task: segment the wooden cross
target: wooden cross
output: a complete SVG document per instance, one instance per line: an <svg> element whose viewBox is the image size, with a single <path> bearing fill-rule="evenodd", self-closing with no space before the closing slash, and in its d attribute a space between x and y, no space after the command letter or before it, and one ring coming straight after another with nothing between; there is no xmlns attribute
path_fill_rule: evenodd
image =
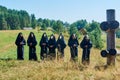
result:
<svg viewBox="0 0 120 80"><path fill-rule="evenodd" d="M114 9L111 9L107 10L106 14L107 12L107 21L105 21L100 24L100 28L107 33L107 49L105 53L104 51L106 50L101 51L101 55L102 54L106 55L107 59L107 65L115 65L115 59L117 51L116 52L115 45L115 31L119 26L119 21L118 23L115 19L115 10Z"/></svg>

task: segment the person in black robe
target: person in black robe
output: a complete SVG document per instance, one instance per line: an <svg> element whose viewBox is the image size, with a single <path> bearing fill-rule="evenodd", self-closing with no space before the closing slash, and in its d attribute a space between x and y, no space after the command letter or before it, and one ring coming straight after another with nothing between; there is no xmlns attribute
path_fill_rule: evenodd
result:
<svg viewBox="0 0 120 80"><path fill-rule="evenodd" d="M24 45L26 45L26 42L24 38L22 33L20 32L17 37L15 43L17 46L17 59L20 60L24 60Z"/></svg>
<svg viewBox="0 0 120 80"><path fill-rule="evenodd" d="M78 44L79 46L78 40L75 34L72 34L69 39L68 41L68 45L70 48L71 56L71 60L75 61L78 56Z"/></svg>
<svg viewBox="0 0 120 80"><path fill-rule="evenodd" d="M53 58L57 57L56 56L56 49L55 51L56 47L56 39L54 35L52 34L50 37L50 38L48 42L49 54L48 55Z"/></svg>
<svg viewBox="0 0 120 80"><path fill-rule="evenodd" d="M41 49L40 57L43 61L45 57L46 59L47 57L48 48L47 50L48 44L48 38L46 33L43 33L42 37L39 44L41 48Z"/></svg>
<svg viewBox="0 0 120 80"><path fill-rule="evenodd" d="M82 62L85 66L85 64L89 64L90 62L90 50L92 47L92 43L89 38L88 35L85 35L83 39L80 44L80 46L83 50L82 58Z"/></svg>
<svg viewBox="0 0 120 80"><path fill-rule="evenodd" d="M37 60L36 51L36 47L37 43L36 38L33 32L30 32L27 42L27 43L29 47L29 60Z"/></svg>
<svg viewBox="0 0 120 80"><path fill-rule="evenodd" d="M64 58L64 50L66 46L65 39L64 41L64 36L61 34L63 33L61 33L58 38L57 43L57 48L58 50L57 54L59 57L59 52L60 54L61 59L63 56Z"/></svg>

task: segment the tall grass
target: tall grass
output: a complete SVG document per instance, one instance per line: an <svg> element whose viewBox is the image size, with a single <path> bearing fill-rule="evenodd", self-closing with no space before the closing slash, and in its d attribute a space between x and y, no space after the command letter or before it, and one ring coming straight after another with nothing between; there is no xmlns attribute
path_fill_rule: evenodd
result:
<svg viewBox="0 0 120 80"><path fill-rule="evenodd" d="M29 61L28 58L28 47L26 44L24 54L25 60L23 61L16 60L16 49L15 40L19 32L22 32L26 40L30 32L31 31L18 30L14 30L12 31L0 31L0 80L119 80L120 76L120 71L119 66L120 68L120 56L117 56L116 59L116 65L115 67L107 68L104 66L106 63L106 58L102 58L100 55L100 50L92 48L90 57L91 61L89 66L85 66L81 64L82 49L79 47L78 61L76 62L74 62L70 61L70 51L68 45L65 50L65 55L64 59L57 61L58 60L48 61L41 61L40 58L40 49L39 45L37 45L37 51L38 61ZM36 30L32 30L32 32L34 32L37 39L38 44L39 44L39 42L44 31L40 31L39 34ZM66 43L67 41L69 36L67 34L63 34L65 35ZM49 35L53 32L47 31L48 36L51 36ZM119 39L117 39L117 43L119 43L120 41ZM54 35L57 37L58 37L58 35ZM102 38L105 40L104 38L105 36Z"/></svg>

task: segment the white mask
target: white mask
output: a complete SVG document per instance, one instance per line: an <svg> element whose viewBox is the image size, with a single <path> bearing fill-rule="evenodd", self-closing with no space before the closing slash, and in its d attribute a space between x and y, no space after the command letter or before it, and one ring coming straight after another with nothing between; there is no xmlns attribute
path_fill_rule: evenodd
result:
<svg viewBox="0 0 120 80"><path fill-rule="evenodd" d="M62 36L58 37L61 39L62 39Z"/></svg>
<svg viewBox="0 0 120 80"><path fill-rule="evenodd" d="M44 37L46 37L46 34L44 34Z"/></svg>
<svg viewBox="0 0 120 80"><path fill-rule="evenodd" d="M90 36L86 35L86 39L89 39L89 37Z"/></svg>
<svg viewBox="0 0 120 80"><path fill-rule="evenodd" d="M53 39L53 36L51 36L51 39Z"/></svg>
<svg viewBox="0 0 120 80"><path fill-rule="evenodd" d="M73 34L74 37L77 37L75 36L77 35Z"/></svg>

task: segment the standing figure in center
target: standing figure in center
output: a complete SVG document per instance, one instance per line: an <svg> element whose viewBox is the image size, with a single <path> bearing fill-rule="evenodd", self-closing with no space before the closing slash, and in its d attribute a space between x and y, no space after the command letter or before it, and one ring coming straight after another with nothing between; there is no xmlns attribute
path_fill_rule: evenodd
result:
<svg viewBox="0 0 120 80"><path fill-rule="evenodd" d="M69 39L68 41L68 45L70 48L71 56L71 60L75 61L78 56L78 44L79 46L78 40L75 34L72 34Z"/></svg>
<svg viewBox="0 0 120 80"><path fill-rule="evenodd" d="M64 50L66 46L65 39L64 41L64 36L61 34L63 33L61 33L58 38L57 43L57 50L58 48L57 56L60 56L58 57L63 58L64 56Z"/></svg>
<svg viewBox="0 0 120 80"><path fill-rule="evenodd" d="M29 47L29 60L37 60L36 51L36 47L37 43L36 38L33 32L30 32L27 42L27 43Z"/></svg>
<svg viewBox="0 0 120 80"><path fill-rule="evenodd" d="M54 35L52 34L50 37L49 41L48 42L49 54L51 60L52 58L55 59L56 55L56 49L55 51L56 47L56 39Z"/></svg>
<svg viewBox="0 0 120 80"><path fill-rule="evenodd" d="M83 50L82 57L82 64L87 65L85 64L89 65L90 63L90 51L92 47L92 43L89 38L88 35L85 35L83 39L80 44L80 46Z"/></svg>
<svg viewBox="0 0 120 80"><path fill-rule="evenodd" d="M42 37L39 44L41 48L41 51L40 56L41 60L44 60L44 58L47 58L48 48L47 50L48 42L48 38L46 33L43 33Z"/></svg>

